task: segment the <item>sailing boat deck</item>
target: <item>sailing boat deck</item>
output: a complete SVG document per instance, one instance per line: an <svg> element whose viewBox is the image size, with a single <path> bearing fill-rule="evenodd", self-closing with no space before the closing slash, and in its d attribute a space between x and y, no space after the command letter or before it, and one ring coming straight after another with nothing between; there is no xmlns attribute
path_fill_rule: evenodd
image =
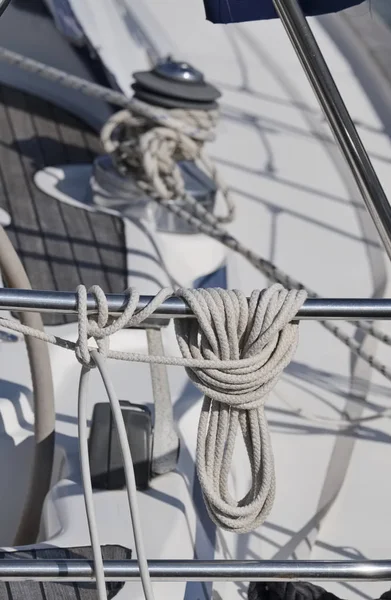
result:
<svg viewBox="0 0 391 600"><path fill-rule="evenodd" d="M386 293L391 270L355 187L346 171L289 44L278 23L242 25L228 30L204 23L200 2L146 0L144 4L153 13L162 32L223 91L221 120L216 142L208 149L234 192L239 215L230 230L254 249L326 296L380 296ZM338 427L321 422L345 416L345 400L351 400L350 417L365 407L372 415L380 412L388 403L389 387L376 377L368 393L369 369L355 370L356 362L346 349L313 323L303 324L298 354L268 402L267 413L271 425L278 480L277 500L271 517L260 532L238 538L217 531L205 515L194 471L195 434L201 399L179 371L169 373L175 412L182 443L179 470L183 475L156 479L150 491L142 495L142 520L149 556L193 558L194 548L201 558L230 558L241 559L291 557L290 548L299 540L301 556L315 558L389 558L389 538L384 526L389 510L391 489L385 473L389 465L390 419L381 418L339 433ZM35 288L72 289L80 281L102 284L103 289L123 289L126 276L121 221L76 210L40 193L31 182L32 173L42 165L89 160L97 145L84 125L46 102L4 87L2 113L7 143L2 146L4 170L13 171L13 179L6 180L7 197L2 195L12 216L13 240L20 250ZM54 347L52 356L56 393L58 447L68 453L71 468L60 476L47 502L46 527L56 545L89 544L77 460L77 422L76 395L79 367L74 357ZM391 193L390 165L391 149L382 121L368 100L368 90L317 21L313 24L329 63L364 138L387 193ZM32 433L13 416L25 412L30 383L27 363L14 344L8 344L6 361L0 366L3 383L2 413L13 418L15 425L1 435L2 445ZM316 512L330 461L343 458L354 444L354 451L340 496L328 516L313 548L306 541L306 528ZM132 544L125 494L97 494L97 510L103 542ZM148 372L136 365L111 364L120 398L150 399ZM265 278L241 258L228 257L228 285L246 291L265 286ZM133 71L144 68L140 56L147 62L138 40L128 36L136 51L124 53L121 45L112 60L116 81L127 82ZM131 339L119 335L112 346L145 352L141 331ZM354 584L351 591L357 598L385 591L384 584ZM225 599L247 593L243 585L221 583L214 588ZM248 477L239 460L233 472L233 484L238 491L247 487ZM188 585L186 598L200 597L206 592ZM101 387L93 383L94 402L100 398ZM376 515L366 512L376 495ZM171 587L168 594L183 594L184 588ZM388 361L388 349L379 351L378 356ZM347 590L339 585L332 586L343 595ZM52 515L58 510L63 521ZM168 338L167 353L173 351ZM166 584L158 590L166 594Z"/></svg>
<svg viewBox="0 0 391 600"><path fill-rule="evenodd" d="M74 289L81 282L87 286L98 284L107 292L120 292L127 287L126 260L123 219L101 213L88 212L59 202L47 196L34 185L33 178L36 171L44 167L72 163L89 163L99 151L99 140L92 130L79 119L47 101L21 91L2 85L0 89L0 207L7 211L11 218L11 224L7 229L14 246L22 260L33 287L37 289L54 290ZM45 324L50 325L64 323L75 318L63 315L45 315Z"/></svg>

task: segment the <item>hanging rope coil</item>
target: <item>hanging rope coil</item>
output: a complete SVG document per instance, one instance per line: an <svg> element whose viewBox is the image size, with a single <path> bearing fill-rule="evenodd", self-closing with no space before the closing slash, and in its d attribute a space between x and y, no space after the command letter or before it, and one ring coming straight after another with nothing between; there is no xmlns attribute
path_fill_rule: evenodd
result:
<svg viewBox="0 0 391 600"><path fill-rule="evenodd" d="M265 521L272 507L275 495L275 479L273 453L264 408L265 401L294 354L298 341L298 322L292 322L308 295L304 290L286 290L278 283L266 290L252 292L249 303L243 292L219 289L199 290L179 290L175 293L188 303L196 318L191 320L177 320L175 324L177 340L183 357L175 359L173 364L184 365L190 378L205 396L198 426L196 461L198 475L206 506L213 521L222 528L239 533L244 533L255 529ZM90 291L97 299L98 315L92 318L87 315L87 291L83 285L77 288L78 300L78 325L79 335L75 348L77 359L90 369L93 364L88 343L90 337L95 338L100 354L104 357L109 355L109 336L126 326L138 324L151 315L172 290L163 289L145 309L135 314L139 296L133 289L123 315L108 324L108 309L106 296L99 286L93 286ZM247 494L239 502L229 493L229 478L237 435L240 428L245 443L250 465L252 484ZM132 360L131 353L127 359Z"/></svg>
<svg viewBox="0 0 391 600"><path fill-rule="evenodd" d="M254 530L265 521L272 507L275 494L275 479L273 453L264 408L265 401L294 354L298 340L298 323L291 322L308 295L302 290L287 291L278 283L263 292L253 292L249 303L241 292L218 289L204 290L179 290L177 294L185 299L195 314L196 320L176 321L177 340L184 358L205 359L211 368L186 368L189 377L205 395L200 417L197 440L197 471L207 509L213 521L222 528L239 533L243 533ZM243 436L251 468L252 485L247 494L239 502L231 496L229 489L229 476L233 458L235 443L239 427ZM223 368L219 367L219 361L236 361L256 356L256 361L251 365Z"/></svg>
<svg viewBox="0 0 391 600"><path fill-rule="evenodd" d="M205 396L200 417L197 440L197 469L205 501L212 519L223 528L240 533L255 529L265 520L271 509L274 498L275 481L273 457L264 407L268 395L294 354L298 340L298 323L292 321L308 295L304 290L286 290L278 283L266 290L252 292L249 303L242 292L218 289L200 290L178 290L175 295L183 298L193 310L196 319L175 321L176 334L182 357L172 357L131 353L110 350L109 337L125 327L137 326L150 316L174 291L169 288L162 289L143 310L136 312L139 296L136 290L130 289L128 303L120 317L109 319L106 295L98 285L89 290L96 298L99 314L88 316L87 311L87 291L85 286L78 286L78 338L76 343L31 328L1 317L0 322L3 326L74 351L79 362L89 370L95 365L94 354L97 350L89 344L89 339L94 338L101 357L130 361L167 364L185 367L190 378ZM245 442L251 469L252 485L245 497L238 501L231 497L228 484L236 437L240 427Z"/></svg>

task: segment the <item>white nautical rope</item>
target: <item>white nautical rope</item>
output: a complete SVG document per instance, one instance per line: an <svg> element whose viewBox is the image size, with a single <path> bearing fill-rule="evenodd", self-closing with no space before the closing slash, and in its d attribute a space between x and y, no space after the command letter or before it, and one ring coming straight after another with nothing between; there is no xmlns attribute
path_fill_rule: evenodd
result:
<svg viewBox="0 0 391 600"><path fill-rule="evenodd" d="M89 459L87 416L87 405L89 374L89 368L84 366L81 370L78 395L78 428L79 456L84 500L88 527L91 544L96 582L98 600L107 600L107 595L103 559L99 538L98 528L94 506L93 492Z"/></svg>
<svg viewBox="0 0 391 600"><path fill-rule="evenodd" d="M115 113L104 125L101 131L101 140L104 150L111 155L118 169L123 173L130 169L136 175L138 186L151 196L158 199L188 201L183 178L177 161L195 161L211 178L222 195L227 206L227 214L215 218L222 223L232 222L235 209L227 186L220 176L213 162L203 150L203 143L214 139L218 116L218 110L183 109L162 109L134 99L129 108Z"/></svg>
<svg viewBox="0 0 391 600"><path fill-rule="evenodd" d="M174 366L193 367L197 367L201 368L205 366L205 361L192 359L178 359L177 357L161 356L152 356L143 354L115 351L108 349L105 357L118 360L129 361L144 363L154 363ZM326 321L320 322L327 328L351 350L355 354L370 364L372 368L382 374L387 380L391 381L391 369L387 367L380 361L370 354L361 348L360 343L336 326ZM31 336L51 344L75 351L77 350L77 343L67 339L56 336L25 326L18 322L4 317L0 317L0 325L7 329L26 335ZM129 320L128 326L136 326L153 313L162 304L164 300L175 294L171 288L163 288L154 299L153 309L151 303L141 311L134 314L131 320ZM221 367L235 366L232 362L222 361ZM253 358L244 359L249 366L255 362ZM134 289L129 289L129 297L137 293ZM151 311L143 316L146 310ZM288 284L293 280L290 277ZM80 349L77 354L80 356Z"/></svg>
<svg viewBox="0 0 391 600"><path fill-rule="evenodd" d="M291 322L306 297L306 292L295 290L288 291L277 283L264 292L253 292L249 303L242 292L217 289L209 290L184 290L162 289L143 310L136 312L139 296L135 289L130 289L128 303L120 317L113 320L108 314L107 300L102 289L95 285L89 291L94 294L98 307L97 316L88 316L86 307L87 291L84 286L78 286L78 339L76 343L30 328L11 320L0 318L0 325L73 351L86 370L96 366L91 354L97 350L88 343L90 338L95 338L100 357L130 361L162 364L185 367L190 378L205 395L200 418L197 441L197 469L205 501L212 519L220 526L238 533L248 531L260 525L268 515L274 498L274 474L273 459L264 411L264 405L268 394L291 359L297 343L297 324ZM178 319L175 323L177 339L183 357L158 356L114 351L109 348L109 337L124 327L139 325L156 311L165 300L172 295L182 297L191 307L196 319ZM252 486L244 498L238 501L231 497L228 486L230 469L236 434L240 427L246 445L252 474ZM364 417L350 422L344 422L344 426L354 426L373 417Z"/></svg>
<svg viewBox="0 0 391 600"><path fill-rule="evenodd" d="M306 291L286 290L277 283L265 291L252 293L249 304L243 292L218 289L206 290L178 290L176 294L189 304L196 318L191 320L177 320L176 325L177 340L183 357L175 359L175 364L186 364L185 359L194 361L193 366L186 368L190 378L205 395L199 423L196 458L198 474L205 501L211 517L220 527L240 533L256 529L267 517L274 501L275 487L274 462L264 407L267 396L290 361L297 345L299 324L291 322L307 296ZM135 315L139 294L131 294L124 313L109 325L107 300L101 288L94 286L90 289L97 301L98 315L93 319L87 317L87 293L84 286L78 286L78 323L79 335L75 350L77 358L85 366L92 366L88 338L94 337L103 360L109 353L108 337L126 325L138 323L149 316L171 290L163 290L159 299L155 298L147 308ZM239 426L246 445L251 470L252 484L248 493L239 501L230 496L228 484L236 437ZM97 352L92 350L93 359L97 363Z"/></svg>
<svg viewBox="0 0 391 600"><path fill-rule="evenodd" d="M109 375L104 357L96 350L91 350L91 359L98 368L110 403L118 435L123 460L128 500L140 573L145 600L154 600L154 596L151 582L143 539L137 499L137 489L131 452L128 440L120 403ZM98 595L99 600L107 600L106 588L103 561L93 500L93 494L91 482L91 475L89 461L86 410L88 391L89 374L92 363L88 367L83 366L81 371L79 389L78 412L78 423L81 467L86 511L93 555Z"/></svg>
<svg viewBox="0 0 391 600"><path fill-rule="evenodd" d="M163 288L149 303L146 307L136 313L135 308L139 301L139 293L133 288L127 290L129 298L126 310L126 319L123 312L119 318L115 319L107 326L99 327L94 315L88 316L84 302L87 292L85 286L80 285L76 290L81 308L78 312L78 322L79 338L76 342L40 331L4 317L0 317L0 324L6 328L24 335L28 335L57 346L74 351L77 358L82 364L94 366L90 358L91 351L97 348L88 344L88 338L94 338L97 344L124 327L136 327L158 310L166 299L177 294L171 287ZM202 369L210 367L210 363L204 359L185 358L144 354L111 350L108 345L102 343L100 352L107 358L144 363L153 363ZM219 366L223 369L245 366L250 367L257 363L257 356L236 360L219 360ZM106 296L99 286L94 286L87 291L91 293L96 293L96 287L99 288L100 302ZM135 311L131 313L130 307Z"/></svg>
<svg viewBox="0 0 391 600"><path fill-rule="evenodd" d="M298 323L291 322L308 295L302 290L285 290L280 284L275 284L265 291L252 293L249 304L243 293L218 289L206 290L180 290L177 294L184 298L196 316L196 320L176 320L176 327L178 343L184 357L206 360L211 367L202 369L186 368L188 375L195 384L205 395L198 428L196 460L198 475L207 509L213 521L222 528L239 533L252 531L265 521L272 507L275 494L274 461L267 422L264 412L265 401L294 354L298 340ZM233 498L229 490L229 477L237 434L239 427L243 436L251 468L252 484L246 495L240 500ZM238 361L255 356L257 362L250 366L220 368L220 361Z"/></svg>
<svg viewBox="0 0 391 600"><path fill-rule="evenodd" d="M78 341L73 343L1 318L0 323L22 333L74 350L77 358L88 369L95 365L90 353L97 350L88 345L89 338L95 338L100 356L140 362L155 362L186 367L190 377L205 396L199 424L197 451L198 472L203 493L212 519L222 527L239 532L249 531L263 522L270 510L274 496L274 469L268 430L263 408L268 394L289 362L297 345L298 324L291 322L307 296L304 290L285 290L279 283L262 292L253 292L249 304L243 292L217 289L205 290L177 290L176 295L183 298L191 307L196 318L175 321L176 333L182 357L151 356L113 351L109 349L109 337L124 327L138 325L152 314L174 290L164 288L143 310L136 312L139 296L135 290L130 290L128 303L123 314L110 322L106 296L99 286L94 286L89 290L97 298L98 316L87 316L87 292L84 286L78 286ZM228 492L228 479L236 434L240 425L249 456L253 486L242 500L236 502Z"/></svg>
<svg viewBox="0 0 391 600"><path fill-rule="evenodd" d="M154 596L149 572L142 534L141 522L138 509L136 484L132 458L121 408L118 398L106 367L106 357L109 351L109 337L130 324L137 325L153 313L173 290L162 290L145 309L135 314L139 299L138 293L134 290L130 291L129 299L124 311L118 318L109 323L109 315L107 299L102 289L98 286L94 286L89 290L94 296L97 303L98 313L96 318L89 318L87 311L87 289L81 285L77 287L78 323L78 339L75 345L75 356L82 364L79 387L78 412L78 426L81 469L87 519L93 554L98 596L99 600L107 600L104 570L93 499L89 461L86 411L89 374L90 369L97 366L106 389L118 434L124 466L127 494L141 579L145 600L154 600ZM95 339L98 350L89 349L88 341L91 337Z"/></svg>
<svg viewBox="0 0 391 600"><path fill-rule="evenodd" d="M187 199L192 205L193 212L188 211L184 206L162 200L159 201L171 212L196 228L199 232L209 236L245 258L257 269L271 279L288 288L305 289L309 297L320 298L318 294L302 283L286 273L269 261L263 258L234 237L225 229L221 225L213 214L206 209L189 194ZM356 355L369 364L375 370L391 381L391 369L363 349L358 341L332 322L319 320L319 323L345 345ZM384 333L370 322L360 320L352 322L357 328L387 345L391 345L391 337Z"/></svg>
<svg viewBox="0 0 391 600"><path fill-rule="evenodd" d="M88 346L88 340L95 328L92 318L87 317L86 311L83 307L81 312L84 325L79 325L81 342L75 342L22 325L20 322L0 317L0 326L24 335L28 335L57 346L74 351L79 361L94 368L94 363L90 361L90 352L96 348ZM103 353L107 358L144 363L152 363L183 367L193 369L204 368L208 366L204 359L171 357L167 356L154 356L142 354L113 351L106 347ZM113 329L104 328L97 338L101 341L101 336L110 335L124 326L136 326L158 309L165 300L176 293L170 288L164 288L143 311L136 312L130 317L129 313L119 322L112 323ZM296 411L297 416L319 423L341 427L348 427L355 426L367 421L390 416L391 410L387 408L375 414L355 419L329 419L301 410ZM391 382L391 371L380 362L361 350L358 342L352 341L357 345L351 349L368 361ZM224 369L228 368L253 367L257 361L257 357L248 357L239 361L220 361L220 368ZM129 305L136 306L139 297L134 289L129 289ZM79 291L82 307L86 295L86 291L82 285ZM97 286L96 290L98 294L105 294ZM289 406L294 410L294 406Z"/></svg>
<svg viewBox="0 0 391 600"><path fill-rule="evenodd" d="M94 286L89 290L96 299L98 311L96 319L88 318L87 309L87 289L81 285L77 287L78 309L78 339L75 345L75 354L82 366L80 377L78 400L78 428L81 470L87 520L91 542L97 586L98 600L107 600L106 586L102 555L94 506L89 460L87 422L86 408L87 404L89 375L90 369L97 366L104 384L111 407L119 439L124 468L129 507L144 596L146 600L155 600L147 562L137 501L137 489L130 447L128 441L120 403L106 367L106 357L109 350L109 336L131 324L136 325L153 313L172 290L162 290L147 307L135 315L139 297L137 293L132 290L126 307L121 316L110 323L107 299L102 289L98 286ZM91 336L96 340L98 350L93 350L88 347L88 340Z"/></svg>
<svg viewBox="0 0 391 600"><path fill-rule="evenodd" d="M275 494L274 461L264 406L268 395L292 357L298 342L298 322L292 321L308 295L302 290L286 290L278 283L266 290L252 293L249 304L243 292L218 289L204 290L179 290L175 293L189 304L196 318L175 321L176 333L182 357L170 357L170 363L187 367L187 373L195 384L205 395L198 428L196 461L198 474L206 506L213 521L222 528L238 533L250 532L264 522L272 507ZM154 596L142 537L133 464L120 405L106 367L106 357L116 354L109 347L109 337L126 326L137 325L150 316L173 291L169 288L163 289L143 310L136 312L139 296L135 290L130 290L128 303L120 317L110 320L106 296L98 285L89 289L97 301L97 316L89 317L87 311L87 289L81 285L77 287L78 307L78 340L73 343L2 318L0 323L20 332L73 350L82 367L79 386L78 421L81 469L88 526L90 535L99 600L107 600L106 586L93 499L88 453L86 407L89 372L92 367L98 366L113 412L124 462L126 484L141 578L146 600L153 600ZM233 499L229 491L229 477L236 437L240 426L250 463L252 482L249 492L240 500ZM118 353L123 360L166 361L167 357L135 355L128 353ZM94 338L98 350L89 347L88 338Z"/></svg>

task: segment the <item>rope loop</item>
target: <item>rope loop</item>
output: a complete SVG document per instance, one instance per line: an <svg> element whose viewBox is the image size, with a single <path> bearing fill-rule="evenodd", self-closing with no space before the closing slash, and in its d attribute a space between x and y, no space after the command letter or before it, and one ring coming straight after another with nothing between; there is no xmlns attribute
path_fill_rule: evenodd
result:
<svg viewBox="0 0 391 600"><path fill-rule="evenodd" d="M78 311L78 337L75 347L75 354L78 361L83 365L92 369L95 365L91 355L91 349L88 344L90 338L95 340L98 350L103 357L107 357L110 350L109 337L115 333L127 327L137 327L150 316L161 304L165 300L175 292L170 288L163 288L143 309L136 312L140 297L138 291L131 287L126 291L129 295L126 306L122 314L116 318L109 317L108 305L105 293L100 286L94 285L88 290L95 298L97 305L97 314L88 318L87 304L87 288L83 285L79 285L76 290Z"/></svg>
<svg viewBox="0 0 391 600"><path fill-rule="evenodd" d="M183 196L185 191L184 181L177 163L186 160L196 160L200 154L200 146L189 137L179 132L166 128L160 127L156 127L140 136L139 142L139 149L141 153L142 161L142 171L144 179L151 194L165 200L179 198Z"/></svg>
<svg viewBox="0 0 391 600"><path fill-rule="evenodd" d="M221 289L195 290L180 290L176 293L187 302L196 316L196 320L176 321L177 338L183 357L210 361L211 367L196 368L190 367L185 368L189 377L205 396L200 417L197 442L197 470L205 502L212 520L222 528L239 533L244 533L253 530L266 520L273 504L275 492L274 462L268 427L264 411L264 405L268 395L292 358L298 344L298 323L292 321L307 297L304 290L286 290L278 283L265 290L253 292L248 303L244 294L237 290L229 291ZM232 497L229 490L229 476L238 429L240 429L247 449L252 477L252 486L244 498L237 500ZM246 361L243 366L219 368L219 361L237 361L256 357L256 361Z"/></svg>

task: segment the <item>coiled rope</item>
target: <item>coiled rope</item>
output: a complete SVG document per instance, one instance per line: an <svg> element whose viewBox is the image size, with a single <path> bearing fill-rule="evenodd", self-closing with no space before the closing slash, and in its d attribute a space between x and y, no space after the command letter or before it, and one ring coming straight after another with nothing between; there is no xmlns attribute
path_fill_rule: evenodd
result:
<svg viewBox="0 0 391 600"><path fill-rule="evenodd" d="M234 219L235 208L228 189L213 162L204 151L203 146L205 141L213 140L218 119L218 110L164 109L154 107L135 99L137 110L132 114L133 109L119 111L109 118L101 130L101 141L105 152L111 155L116 166L121 173L126 174L130 172L135 176L139 187L154 198L168 200L184 199L191 212L192 204L186 193L184 181L178 163L180 161L194 161L207 173L223 196L227 210L226 215L216 217L218 223L228 223ZM144 110L145 106L144 116L140 116L140 109Z"/></svg>
<svg viewBox="0 0 391 600"><path fill-rule="evenodd" d="M176 335L183 358L127 353L110 350L109 337L125 327L139 325L156 311L163 301L174 294L172 289L164 288L142 311L136 312L139 296L135 290L130 289L128 303L122 315L116 319L110 319L105 294L99 286L93 286L90 290L97 300L98 315L87 316L87 291L85 286L78 286L78 341L73 343L4 318L0 319L3 326L72 350L83 367L88 369L96 366L90 352L97 350L89 346L89 339L94 339L101 357L141 362L154 362L186 367L188 375L205 396L200 418L197 441L197 467L203 495L212 519L220 526L231 531L244 532L254 529L266 519L273 503L275 483L273 458L264 408L267 396L290 361L297 346L298 334L298 322L291 323L307 296L304 290L287 290L277 283L266 290L253 292L248 302L243 292L218 289L202 290L178 290L175 295L184 299L192 309L196 318L187 320L178 319L175 323ZM252 486L242 500L233 500L228 489L228 479L233 456L235 440L239 426L246 446L251 470Z"/></svg>
<svg viewBox="0 0 391 600"><path fill-rule="evenodd" d="M308 295L304 290L288 290L277 284L262 292L252 292L249 303L242 292L219 289L201 290L178 290L176 294L187 302L196 318L175 321L176 336L183 358L177 358L174 364L185 365L188 375L205 396L198 427L196 460L199 479L205 502L211 517L216 524L227 530L243 533L253 530L265 521L272 507L275 494L275 479L273 455L264 408L265 401L296 350L298 339L298 322L291 323ZM126 326L139 324L157 308L161 300L157 297L142 311L135 315L139 294L132 293L124 313L107 326L109 315L106 297L100 287L94 285L90 290L97 300L98 316L92 319L87 316L87 292L85 286L78 286L78 321L79 335L75 350L77 358L88 369L94 364L88 344L88 338L94 338L102 357L108 356L109 348L109 336ZM228 482L239 426L243 436L251 468L252 484L244 499L236 500L229 493ZM163 298L169 290L162 290Z"/></svg>
<svg viewBox="0 0 391 600"><path fill-rule="evenodd" d="M171 288L162 289L143 310L136 312L140 294L131 288L124 312L116 319L110 318L106 296L98 285L89 289L97 301L97 315L89 317L87 311L87 291L84 285L78 286L78 339L75 343L0 317L3 326L74 351L77 359L82 365L78 403L80 458L87 518L94 558L99 600L107 598L101 551L93 502L88 453L86 410L88 375L91 368L98 366L114 415L124 462L128 498L141 577L146 600L153 600L153 593L143 544L132 461L120 405L105 365L107 357L140 362L158 362L185 367L190 378L205 395L198 427L196 459L198 475L207 509L213 521L222 528L238 533L252 531L265 521L271 510L275 495L275 478L273 454L264 406L268 396L292 358L298 344L298 321L292 322L308 295L304 290L287 290L277 283L266 290L253 292L248 302L243 292L219 289L179 290L175 293L188 303L196 318L175 321L176 336L183 358L117 352L110 350L110 336L126 327L140 325L174 292ZM229 476L239 427L245 443L250 465L252 483L246 495L237 501L229 492ZM95 340L98 349L89 346L90 338Z"/></svg>
<svg viewBox="0 0 391 600"><path fill-rule="evenodd" d="M178 320L176 324L177 340L183 356L187 358L204 359L210 367L202 369L188 367L186 371L193 382L205 394L198 427L196 463L198 475L207 509L213 521L222 528L239 533L244 533L254 530L265 521L272 507L275 495L274 461L268 426L264 411L265 401L294 354L298 340L298 324L291 322L307 297L306 291L287 290L277 283L264 292L252 292L249 303L242 292L217 289L205 290L181 290L177 293L187 302L196 316L196 320ZM229 476L239 427L244 440L251 468L252 484L247 494L239 501L232 497L229 491ZM220 361L242 361L244 366L220 368ZM247 367L246 361L249 357L257 359Z"/></svg>

